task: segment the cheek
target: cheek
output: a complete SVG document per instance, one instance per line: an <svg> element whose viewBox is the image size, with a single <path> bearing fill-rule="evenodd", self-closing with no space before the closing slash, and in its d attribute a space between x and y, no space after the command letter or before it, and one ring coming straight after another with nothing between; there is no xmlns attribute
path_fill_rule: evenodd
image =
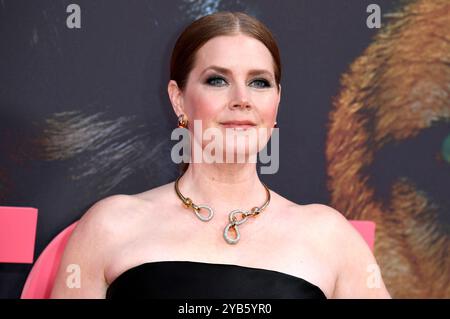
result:
<svg viewBox="0 0 450 319"><path fill-rule="evenodd" d="M197 119L201 119L206 122L215 117L215 116L218 111L218 105L220 105L220 101L214 96L202 93L203 94L197 93L199 94L193 94L189 97L187 105L187 112L190 114L191 118Z"/></svg>
<svg viewBox="0 0 450 319"><path fill-rule="evenodd" d="M278 106L277 103L278 99L276 98L272 98L268 100L267 100L263 103L259 104L262 106L259 108L259 112L262 120L266 125L271 126L273 121L275 121L277 114L278 110Z"/></svg>

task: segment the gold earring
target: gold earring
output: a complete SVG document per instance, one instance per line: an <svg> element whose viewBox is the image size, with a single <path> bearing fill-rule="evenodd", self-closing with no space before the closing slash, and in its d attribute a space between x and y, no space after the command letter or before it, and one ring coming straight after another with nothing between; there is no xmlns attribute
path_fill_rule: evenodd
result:
<svg viewBox="0 0 450 319"><path fill-rule="evenodd" d="M181 128L187 128L188 120L186 119L185 118L184 114L181 114L178 118L178 127Z"/></svg>

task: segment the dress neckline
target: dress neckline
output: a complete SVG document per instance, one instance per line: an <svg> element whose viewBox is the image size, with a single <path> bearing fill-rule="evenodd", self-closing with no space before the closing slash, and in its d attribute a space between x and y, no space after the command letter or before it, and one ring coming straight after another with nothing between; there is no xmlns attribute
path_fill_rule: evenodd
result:
<svg viewBox="0 0 450 319"><path fill-rule="evenodd" d="M147 266L166 264L178 264L201 265L209 265L226 268L244 269L248 270L259 271L268 273L275 274L297 280L314 288L318 290L326 299L327 297L323 290L319 287L303 278L299 277L283 272L269 269L238 265L234 264L218 263L195 261L185 260L165 260L161 261L157 261L145 262L132 267L126 270L117 276L111 283L108 287L108 289L119 279L124 277L131 273L140 269Z"/></svg>

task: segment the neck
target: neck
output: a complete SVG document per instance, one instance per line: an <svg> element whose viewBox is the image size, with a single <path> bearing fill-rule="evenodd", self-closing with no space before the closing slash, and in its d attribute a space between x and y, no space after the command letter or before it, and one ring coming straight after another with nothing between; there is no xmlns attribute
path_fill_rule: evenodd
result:
<svg viewBox="0 0 450 319"><path fill-rule="evenodd" d="M191 198L194 203L198 205L204 204L210 206L213 210L215 214L215 220L223 223L228 217L228 213L235 209L249 210L255 206L260 207L266 200L266 191L259 178L256 171L256 163L231 164L221 163L208 164L204 163L191 163L186 171L179 181L179 189L183 196Z"/></svg>

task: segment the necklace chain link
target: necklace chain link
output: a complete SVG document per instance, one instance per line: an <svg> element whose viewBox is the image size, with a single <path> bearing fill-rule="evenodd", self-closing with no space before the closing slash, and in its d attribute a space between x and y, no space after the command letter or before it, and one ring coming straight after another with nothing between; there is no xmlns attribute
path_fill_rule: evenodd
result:
<svg viewBox="0 0 450 319"><path fill-rule="evenodd" d="M238 226L239 226L247 221L249 217L255 217L259 215L268 205L270 201L270 192L268 188L265 184L261 182L265 188L267 196L265 203L259 207L255 206L250 211L238 209L234 210L229 213L229 221L227 225L224 229L223 236L227 243L232 244L236 244L240 239L240 234ZM183 176L179 176L174 184L176 193L183 203L186 208L192 208L197 217L202 221L206 222L212 219L214 215L214 212L212 208L206 205L198 205L194 204L191 198L183 196L180 191L178 185L179 179ZM233 239L229 234L232 227L235 233L235 237ZM199 212L203 209L209 212L206 216ZM237 217L237 214L241 216L239 220Z"/></svg>

